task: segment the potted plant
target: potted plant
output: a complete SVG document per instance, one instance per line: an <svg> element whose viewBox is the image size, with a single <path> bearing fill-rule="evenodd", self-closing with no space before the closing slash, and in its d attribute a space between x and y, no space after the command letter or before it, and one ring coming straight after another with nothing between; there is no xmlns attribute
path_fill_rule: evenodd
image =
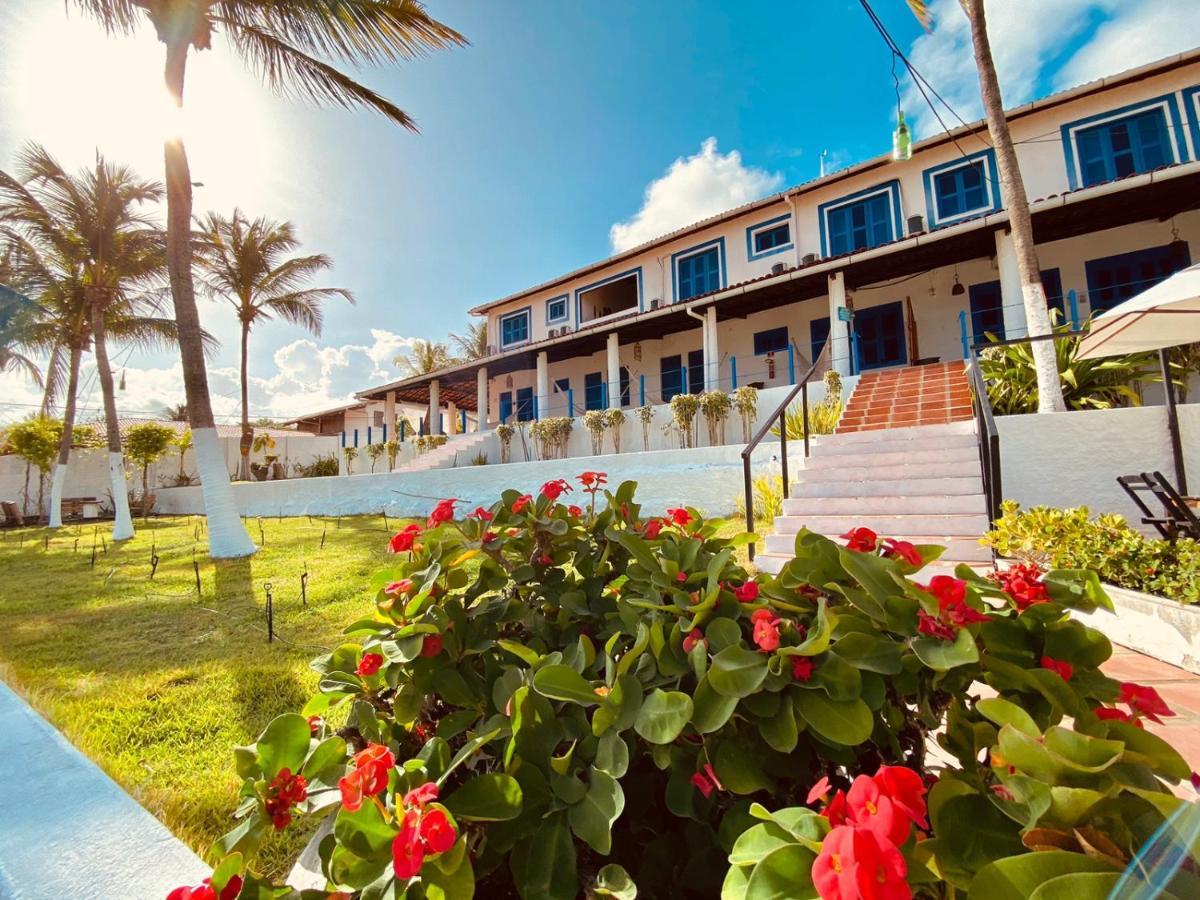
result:
<svg viewBox="0 0 1200 900"><path fill-rule="evenodd" d="M703 413L707 424L709 446L719 446L725 444L725 423L733 407L733 402L730 396L722 391L716 390L705 392L698 397L699 410Z"/></svg>
<svg viewBox="0 0 1200 900"><path fill-rule="evenodd" d="M643 441L643 449L648 452L650 449L650 430L654 417L654 408L648 405L644 405L637 408L635 412L641 424Z"/></svg>
<svg viewBox="0 0 1200 900"><path fill-rule="evenodd" d="M672 415L672 419L679 432L681 448L692 448L695 444L694 423L699 407L699 400L697 395L688 393L680 393L671 398L670 404Z"/></svg>
<svg viewBox="0 0 1200 900"><path fill-rule="evenodd" d="M384 444L388 459L388 470L389 472L394 470L401 446L399 441L392 439Z"/></svg>
<svg viewBox="0 0 1200 900"><path fill-rule="evenodd" d="M614 453L619 454L620 452L622 428L626 420L626 414L620 407L615 407L608 410L605 416L606 426L609 431L613 447Z"/></svg>
<svg viewBox="0 0 1200 900"><path fill-rule="evenodd" d="M342 450L346 465L346 475L353 475L353 464L359 455L357 447L347 446Z"/></svg>
<svg viewBox="0 0 1200 900"><path fill-rule="evenodd" d="M511 446L512 440L515 430L513 426L506 423L502 423L496 427L496 433L500 446L501 463L506 464L510 462L511 456Z"/></svg>
<svg viewBox="0 0 1200 900"><path fill-rule="evenodd" d="M387 451L386 445L382 443L372 443L366 447L366 452L371 464L371 472L374 473L377 462L382 458Z"/></svg>
<svg viewBox="0 0 1200 900"><path fill-rule="evenodd" d="M603 453L603 433L608 423L606 415L604 410L588 410L583 417L583 422L591 437L592 455L597 456Z"/></svg>
<svg viewBox="0 0 1200 900"><path fill-rule="evenodd" d="M176 444L177 435L174 429L156 422L146 422L130 427L125 436L125 452L130 459L141 466L142 479L141 511L144 519L148 517L154 503L154 495L149 492L148 470L150 465L160 459Z"/></svg>
<svg viewBox="0 0 1200 900"><path fill-rule="evenodd" d="M756 388L747 385L739 388L733 394L733 406L738 412L741 419L743 442L748 444L753 435L753 426L757 417L757 406L758 392Z"/></svg>

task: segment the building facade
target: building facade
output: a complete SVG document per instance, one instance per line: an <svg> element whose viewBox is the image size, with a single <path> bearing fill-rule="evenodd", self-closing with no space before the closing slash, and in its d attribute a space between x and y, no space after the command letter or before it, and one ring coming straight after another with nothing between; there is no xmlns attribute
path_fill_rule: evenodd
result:
<svg viewBox="0 0 1200 900"><path fill-rule="evenodd" d="M960 359L988 334L1008 339L1028 334L1015 256L987 127L981 122L916 143L910 160L876 158L700 222L623 253L471 310L486 319L492 344L487 358L362 391L359 398L393 405L404 401L447 412L453 422L461 409L477 410L480 430L507 421L582 414L584 410L661 404L682 391L784 386L803 374L824 350L828 365L847 375L875 369ZM1050 305L1064 321L1079 324L1192 262L1200 239L1200 49L1105 78L1007 111L1031 208L1042 277Z"/></svg>

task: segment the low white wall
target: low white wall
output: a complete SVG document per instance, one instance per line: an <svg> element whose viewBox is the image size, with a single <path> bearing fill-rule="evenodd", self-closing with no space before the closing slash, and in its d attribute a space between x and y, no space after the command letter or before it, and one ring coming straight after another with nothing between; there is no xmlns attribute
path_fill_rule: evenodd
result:
<svg viewBox="0 0 1200 900"><path fill-rule="evenodd" d="M1200 608L1168 599L1105 584L1104 588L1113 600L1115 615L1101 608L1089 614L1073 610L1071 616L1102 632L1113 642L1200 675Z"/></svg>
<svg viewBox="0 0 1200 900"><path fill-rule="evenodd" d="M596 457L505 465L469 466L429 470L290 480L285 482L238 483L233 486L240 514L251 516L298 515L347 515L385 512L394 516L424 516L440 498L456 497L464 501L458 509L468 511L479 505L491 505L509 487L534 494L545 481L565 477L576 489L566 498L581 505L587 497L580 492L576 476L584 470L606 471L610 487L628 479L639 482L637 498L649 513L660 513L668 507L684 504L703 510L708 515L732 515L742 491L741 444L726 447L626 453ZM164 489L159 492L157 511L166 514L196 514L202 512L202 498L198 487ZM766 472L777 447L765 444L755 451L755 473Z"/></svg>
<svg viewBox="0 0 1200 900"><path fill-rule="evenodd" d="M1116 481L1117 476L1158 470L1175 482L1165 407L1138 407L1134 408L999 417L996 421L1000 439L1002 497L1018 501L1024 507L1043 505L1058 507L1086 506L1094 513L1121 513L1131 525L1156 535L1152 528L1140 524L1141 514ZM1182 445L1191 494L1200 490L1200 403L1179 406Z"/></svg>

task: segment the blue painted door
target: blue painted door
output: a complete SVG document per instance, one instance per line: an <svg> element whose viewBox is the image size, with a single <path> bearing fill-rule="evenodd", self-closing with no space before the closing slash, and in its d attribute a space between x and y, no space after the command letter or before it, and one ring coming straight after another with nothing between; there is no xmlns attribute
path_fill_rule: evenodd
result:
<svg viewBox="0 0 1200 900"><path fill-rule="evenodd" d="M512 396L511 392L502 392L499 396L499 415L501 423L507 423L512 415Z"/></svg>
<svg viewBox="0 0 1200 900"><path fill-rule="evenodd" d="M888 366L906 364L907 358L903 306L900 301L855 311L854 324L858 348L858 370L862 371Z"/></svg>
<svg viewBox="0 0 1200 900"><path fill-rule="evenodd" d="M990 334L1000 341L1005 339L1002 304L1001 286L999 280L970 285L968 290L972 332L972 341L977 344L987 339L986 335Z"/></svg>

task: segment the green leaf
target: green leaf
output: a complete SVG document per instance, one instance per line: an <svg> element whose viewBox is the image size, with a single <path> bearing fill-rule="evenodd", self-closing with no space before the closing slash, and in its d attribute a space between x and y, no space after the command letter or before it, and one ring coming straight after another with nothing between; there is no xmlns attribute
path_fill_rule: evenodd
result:
<svg viewBox="0 0 1200 900"><path fill-rule="evenodd" d="M713 767L721 784L729 791L735 794L751 794L760 790L771 790L774 786L763 767L764 756L761 744L730 740L724 740L718 747L713 759Z"/></svg>
<svg viewBox="0 0 1200 900"><path fill-rule="evenodd" d="M974 663L979 660L979 652L974 638L970 631L964 628L958 632L956 639L952 642L925 635L914 638L911 645L918 658L927 666L937 671L947 671L958 666Z"/></svg>
<svg viewBox="0 0 1200 900"><path fill-rule="evenodd" d="M629 760L629 750L625 739L618 733L613 730L603 735L599 740L594 764L597 769L601 770L618 779L624 776L628 768Z"/></svg>
<svg viewBox="0 0 1200 900"><path fill-rule="evenodd" d="M1025 849L1020 841L1017 825L986 798L979 794L969 793L951 797L941 808L935 830L939 841L938 860L941 867L943 854L947 855L953 868L973 874L995 860L1021 852Z"/></svg>
<svg viewBox="0 0 1200 900"><path fill-rule="evenodd" d="M570 702L586 706L597 705L601 699L595 692L594 686L569 666L559 664L545 666L537 670L533 677L532 686L540 694L551 699Z"/></svg>
<svg viewBox="0 0 1200 900"><path fill-rule="evenodd" d="M1045 575L1043 581L1052 600L1085 612L1091 612L1098 608L1103 608L1110 612L1114 611L1113 603L1104 590L1095 571L1084 569L1053 569Z"/></svg>
<svg viewBox="0 0 1200 900"><path fill-rule="evenodd" d="M723 617L719 617L710 621L705 630L705 635L711 654L717 654L729 647L740 643L742 637L741 628L735 620Z"/></svg>
<svg viewBox="0 0 1200 900"><path fill-rule="evenodd" d="M1128 723L1109 721L1108 726L1108 737L1122 741L1125 745L1125 754L1121 761L1143 761L1158 773L1170 779L1188 779L1192 769L1174 747L1157 735Z"/></svg>
<svg viewBox="0 0 1200 900"><path fill-rule="evenodd" d="M762 859L754 869L747 885L745 896L746 900L813 900L818 894L812 882L811 871L816 855L809 849L797 843L775 849Z"/></svg>
<svg viewBox="0 0 1200 900"><path fill-rule="evenodd" d="M792 703L784 701L775 715L759 720L760 733L768 745L773 749L782 753L790 753L797 745L799 732Z"/></svg>
<svg viewBox="0 0 1200 900"><path fill-rule="evenodd" d="M804 656L815 656L824 652L828 649L836 618L832 612L827 610L826 599L822 596L818 601L818 609L804 641L795 646L779 648L780 655L789 656L795 655Z"/></svg>
<svg viewBox="0 0 1200 900"><path fill-rule="evenodd" d="M379 854L389 852L398 829L385 820L379 806L373 802L364 802L357 811L351 812L344 807L338 811L334 824L334 834L339 844L345 847L358 856L367 859Z"/></svg>
<svg viewBox="0 0 1200 900"><path fill-rule="evenodd" d="M838 640L833 647L833 651L842 659L859 669L875 672L884 675L897 675L902 671L901 654L901 646L896 642L886 638L861 632L851 632Z"/></svg>
<svg viewBox="0 0 1200 900"><path fill-rule="evenodd" d="M730 866L727 871L725 879L722 885L720 900L744 900L747 886L753 869L748 866L744 867Z"/></svg>
<svg viewBox="0 0 1200 900"><path fill-rule="evenodd" d="M1061 875L1042 884L1029 896L1029 900L1108 900L1121 877L1119 873L1101 873L1097 872ZM1171 894L1156 891L1155 896L1161 900L1171 900Z"/></svg>
<svg viewBox="0 0 1200 900"><path fill-rule="evenodd" d="M693 715L693 701L687 694L680 692L666 692L656 688L645 700L637 716L634 726L635 731L649 742L656 744L668 744L676 739Z"/></svg>
<svg viewBox="0 0 1200 900"><path fill-rule="evenodd" d="M427 900L457 900L475 895L475 880L473 867L469 855L466 851L466 839L461 837L451 850L443 854L422 869L421 880Z"/></svg>
<svg viewBox="0 0 1200 900"><path fill-rule="evenodd" d="M579 890L575 849L564 811L543 820L537 830L529 840L519 866L520 872L515 872L518 890L523 900L575 900ZM518 867L514 859L514 870Z"/></svg>
<svg viewBox="0 0 1200 900"><path fill-rule="evenodd" d="M1058 876L1076 873L1104 873L1114 871L1109 864L1080 853L1064 851L1044 851L1035 853L1025 853L1000 859L980 869L970 886L970 900L1027 900L1039 886Z"/></svg>
<svg viewBox="0 0 1200 900"><path fill-rule="evenodd" d="M306 779L311 780L333 766L343 764L347 753L345 741L341 738L334 736L326 739L317 744L311 751L301 767L300 772Z"/></svg>
<svg viewBox="0 0 1200 900"><path fill-rule="evenodd" d="M700 734L706 734L716 731L726 724L733 713L738 703L738 698L722 695L714 690L706 677L699 682L694 694L692 724Z"/></svg>
<svg viewBox="0 0 1200 900"><path fill-rule="evenodd" d="M437 780L439 785L443 784L449 775L487 743L496 738L500 733L500 729L494 729L483 734L478 735L465 743L455 754Z"/></svg>
<svg viewBox="0 0 1200 900"><path fill-rule="evenodd" d="M792 835L783 828L773 822L766 822L751 827L738 836L729 857L730 865L736 867L756 865L769 854L783 847L797 845Z"/></svg>
<svg viewBox="0 0 1200 900"><path fill-rule="evenodd" d="M598 853L606 856L611 850L611 827L624 809L624 795L619 783L605 772L592 768L587 791L581 801L569 807L568 818L572 829L579 838L587 843Z"/></svg>
<svg viewBox="0 0 1200 900"><path fill-rule="evenodd" d="M855 746L869 739L873 730L874 720L869 707L860 699L848 701L834 701L818 691L802 691L797 693L795 700L796 710L804 721L820 736L833 743L848 746Z"/></svg>
<svg viewBox="0 0 1200 900"><path fill-rule="evenodd" d="M306 718L297 714L284 714L272 720L257 741L256 751L260 767L267 780L273 779L281 769L287 768L293 773L299 773L308 752L311 738L311 731Z"/></svg>
<svg viewBox="0 0 1200 900"><path fill-rule="evenodd" d="M748 649L740 645L733 645L723 650L714 657L708 676L709 683L716 692L728 697L741 698L747 696L757 690L766 678L768 671L768 659L766 655Z"/></svg>
<svg viewBox="0 0 1200 900"><path fill-rule="evenodd" d="M1040 730L1032 718L1024 709L1009 701L998 697L984 698L976 703L976 708L978 712L998 726L1011 725L1018 730L1035 737L1041 734Z"/></svg>
<svg viewBox="0 0 1200 900"><path fill-rule="evenodd" d="M635 900L638 892L635 884L624 868L616 864L608 864L601 868L597 875L592 890L595 895L613 897L617 900Z"/></svg>
<svg viewBox="0 0 1200 900"><path fill-rule="evenodd" d="M498 639L495 644L520 659L531 667L536 665L541 659L540 655L534 650L522 644L510 640Z"/></svg>
<svg viewBox="0 0 1200 900"><path fill-rule="evenodd" d="M445 805L456 818L477 821L506 821L519 815L522 809L522 791L515 778L510 775L498 773L490 773L477 776L467 781L445 800Z"/></svg>

